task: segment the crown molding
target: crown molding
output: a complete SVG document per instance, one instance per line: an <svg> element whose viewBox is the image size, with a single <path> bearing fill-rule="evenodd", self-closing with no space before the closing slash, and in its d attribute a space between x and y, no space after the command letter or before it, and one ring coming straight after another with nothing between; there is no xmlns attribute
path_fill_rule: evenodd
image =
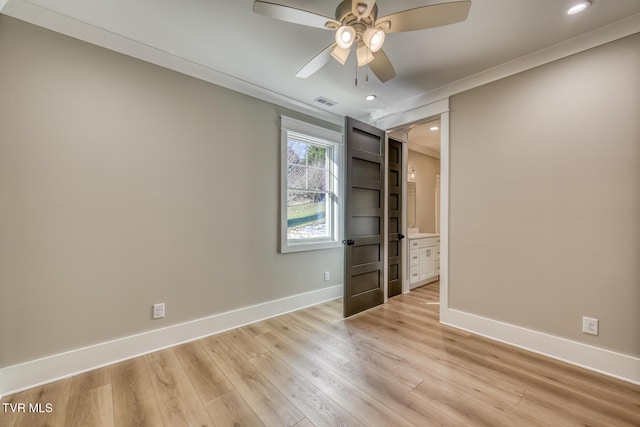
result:
<svg viewBox="0 0 640 427"><path fill-rule="evenodd" d="M7 15L135 58L215 84L338 125L343 125L343 116L332 113L282 94L199 63L181 57L173 53L147 45L104 29L45 8L25 0L0 0L0 12ZM361 119L384 129L388 129L427 117L422 110L427 106L456 94L589 49L636 33L640 31L640 13L626 18L557 44L532 53L416 96L396 105L392 110L386 110L380 115L370 114Z"/></svg>
<svg viewBox="0 0 640 427"><path fill-rule="evenodd" d="M340 126L344 125L344 117L321 109L258 85L172 53L120 35L110 31L43 7L25 0L0 0L0 12L6 15L104 48L205 81L305 114L309 115Z"/></svg>
<svg viewBox="0 0 640 427"><path fill-rule="evenodd" d="M442 101L454 95L522 72L590 49L640 32L640 12L623 19L575 37L480 72L414 97L403 103L397 105L394 110L379 117L371 117L370 121L385 129L393 128L415 122L430 116L429 107Z"/></svg>

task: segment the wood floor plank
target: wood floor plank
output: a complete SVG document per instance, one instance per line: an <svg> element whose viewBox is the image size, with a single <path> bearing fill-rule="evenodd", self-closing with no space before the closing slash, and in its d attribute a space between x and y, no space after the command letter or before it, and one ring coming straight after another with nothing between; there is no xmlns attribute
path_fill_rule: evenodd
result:
<svg viewBox="0 0 640 427"><path fill-rule="evenodd" d="M228 337L217 335L203 339L203 344L211 356L243 398L251 407L264 424L268 426L292 426L304 417L301 412L294 406L250 363L239 354Z"/></svg>
<svg viewBox="0 0 640 427"><path fill-rule="evenodd" d="M143 356L111 366L112 390L115 422L116 426L137 427L147 426L152 427L164 425L146 364Z"/></svg>
<svg viewBox="0 0 640 427"><path fill-rule="evenodd" d="M244 358L248 360L268 351L267 349L261 346L258 342L254 340L252 335L248 332L241 329L234 329L220 334L229 339L236 351Z"/></svg>
<svg viewBox="0 0 640 427"><path fill-rule="evenodd" d="M66 425L106 427L115 425L112 395L112 386L110 384L89 390L84 393L80 394L71 395L66 418Z"/></svg>
<svg viewBox="0 0 640 427"><path fill-rule="evenodd" d="M394 412L400 415L414 425L426 426L449 425L468 425L466 417L461 414L448 411L446 406L440 402L422 399L422 395L416 395L381 377L376 372L356 364L348 363L336 369L337 373L360 389L366 392Z"/></svg>
<svg viewBox="0 0 640 427"><path fill-rule="evenodd" d="M615 392L603 392L607 387L603 386L601 390L593 389L589 387L585 391L582 375L578 375L573 379L566 375L559 375L558 369L562 369L561 362L553 361L557 366L553 369L544 370L518 357L507 357L503 360L498 360L497 356L493 355L487 357L493 367L508 376L527 384L527 393L530 401L534 396L545 396L551 401L550 405L565 400L572 402L579 402L585 412L595 411L601 414L609 414L612 419L616 420L616 424L640 426L640 392L633 393ZM585 377L591 376L591 372L584 372ZM607 383L612 384L615 380L607 379ZM593 390L594 394L589 394L589 389Z"/></svg>
<svg viewBox="0 0 640 427"><path fill-rule="evenodd" d="M430 380L426 380L411 391L411 394L433 403L437 402L438 407L443 411L452 414L459 414L466 418L464 425L483 426L491 427L496 426L510 427L523 424L513 413L521 398L517 401L502 399L500 391L488 385L480 388L470 384L466 387L460 388L461 381L450 382L433 376Z"/></svg>
<svg viewBox="0 0 640 427"><path fill-rule="evenodd" d="M239 328L238 329L242 330L250 334L252 337L260 335L263 333L269 332L269 328L266 327L263 322L259 322L257 323L250 324Z"/></svg>
<svg viewBox="0 0 640 427"><path fill-rule="evenodd" d="M518 349L514 349L504 344L497 345L486 338L472 336L464 344L473 349L483 346L490 347L485 358L491 366L496 367L507 365L512 368L519 367L524 372L528 373L527 383L531 384L535 379L539 382L553 383L557 389L575 389L585 398L593 399L592 406L605 405L621 405L615 410L624 411L624 407L635 407L634 413L640 413L640 396L628 392L627 384L621 381L617 382L599 373L586 371L580 368L533 353ZM607 411L607 407L602 407L603 411Z"/></svg>
<svg viewBox="0 0 640 427"><path fill-rule="evenodd" d="M485 359L487 354L500 343L492 342L484 348L469 348L467 339L471 336L464 331L452 334L440 327L433 331L431 326L414 325L411 327L422 333L424 337L419 343L413 339L404 337L404 333L396 333L397 328L386 331L380 328L368 329L364 336L366 340L379 333L387 338L379 342L392 341L403 349L402 353L405 357L413 352L418 363L434 361L450 370L463 372L482 383L489 383L499 387L509 394L515 394L518 398L522 396L526 384L513 379L491 368ZM399 330L403 330L400 325Z"/></svg>
<svg viewBox="0 0 640 427"><path fill-rule="evenodd" d="M293 370L280 359L270 352L251 359L251 363L259 369L261 373L285 395L316 427L344 426L363 427L365 426L346 411L338 404L304 378L297 376Z"/></svg>
<svg viewBox="0 0 640 427"><path fill-rule="evenodd" d="M423 377L418 371L414 370L410 367L398 362L395 358L391 358L376 351L364 341L358 338L355 334L351 336L347 337L334 329L327 330L320 328L315 328L303 318L295 314L289 317L287 322L290 328L297 331L298 333L309 334L310 338L324 343L347 358L356 359L360 363L370 365L388 380L396 382L408 390L412 390L417 385L423 381ZM332 328L331 324L327 327Z"/></svg>
<svg viewBox="0 0 640 427"><path fill-rule="evenodd" d="M101 387L106 386L111 384L111 372L110 367L104 367L74 376L72 380L70 395L79 395Z"/></svg>
<svg viewBox="0 0 640 427"><path fill-rule="evenodd" d="M19 414L14 425L16 427L30 427L49 426L53 427L62 426L66 426L66 420L69 397L71 386L71 378L63 379L31 390L26 393L25 402L27 406L27 412ZM33 411L29 411L29 405L38 405ZM51 410L50 413L47 405L50 405Z"/></svg>
<svg viewBox="0 0 640 427"><path fill-rule="evenodd" d="M211 358L200 341L186 343L174 348L175 353L188 378L191 382L200 398L205 403L226 393L233 390L233 386L220 369Z"/></svg>
<svg viewBox="0 0 640 427"><path fill-rule="evenodd" d="M113 402L113 396L111 382L111 369L107 367L81 374L72 378L70 395L67 412L66 421L66 425L106 427L115 425Z"/></svg>
<svg viewBox="0 0 640 427"><path fill-rule="evenodd" d="M290 328L286 320L278 318L266 320L265 324L271 328L275 332L287 337L293 343L313 353L315 357L321 359L326 366L333 368L342 365L350 360L341 354L335 351L323 342L315 341L307 335L298 333Z"/></svg>
<svg viewBox="0 0 640 427"><path fill-rule="evenodd" d="M163 420L167 426L182 425L205 426L212 424L207 412L182 367L173 349L169 349L148 354L144 357L148 367L151 380Z"/></svg>
<svg viewBox="0 0 640 427"><path fill-rule="evenodd" d="M294 427L315 427L309 420L305 418L296 424Z"/></svg>
<svg viewBox="0 0 640 427"><path fill-rule="evenodd" d="M5 427L13 427L20 415L18 411L18 404L23 404L27 401L27 397L30 390L27 390L7 396L0 400L2 404L2 408L0 411L0 426Z"/></svg>
<svg viewBox="0 0 640 427"><path fill-rule="evenodd" d="M313 358L312 353L301 352L284 338L273 333L267 333L256 338L290 366L294 370L327 395L342 406L364 424L368 426L396 426L403 427L411 425L398 414L390 410L380 402L356 387L348 380L333 372L319 361Z"/></svg>
<svg viewBox="0 0 640 427"><path fill-rule="evenodd" d="M232 390L210 401L206 404L206 408L212 421L216 427L259 427L264 425L251 408L240 395L236 390Z"/></svg>
<svg viewBox="0 0 640 427"><path fill-rule="evenodd" d="M382 331L381 322L375 329L376 333L381 333L387 340L370 341L369 345L382 354L387 354L391 357L395 356L401 365L411 367L421 373L425 380L429 378L431 382L444 379L448 382L459 386L462 391L471 388L490 395L497 395L503 400L508 403L518 402L524 393L524 388L520 387L512 382L501 377L494 377L485 370L482 356L472 352L459 351L454 345L457 341L449 341L447 347L443 348L438 341L435 345L426 344L407 337L403 333L393 329L388 332ZM456 357L452 358L450 353L457 353ZM369 320L378 322L379 318ZM362 339L369 340L370 338L366 336ZM388 345L391 340L393 345Z"/></svg>
<svg viewBox="0 0 640 427"><path fill-rule="evenodd" d="M554 425L571 425L576 424L581 426L600 427L636 427L640 425L640 414L636 414L635 419L621 419L617 413L603 412L588 406L585 402L570 395L562 397L548 395L534 391L527 391L516 413L523 418L535 413L537 420L546 420L546 424Z"/></svg>

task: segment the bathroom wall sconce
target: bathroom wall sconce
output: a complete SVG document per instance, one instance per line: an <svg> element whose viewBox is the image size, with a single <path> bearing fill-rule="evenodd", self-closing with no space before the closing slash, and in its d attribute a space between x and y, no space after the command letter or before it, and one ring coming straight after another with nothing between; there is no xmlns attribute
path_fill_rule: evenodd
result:
<svg viewBox="0 0 640 427"><path fill-rule="evenodd" d="M416 171L414 167L412 167L409 175L410 179L415 179L416 173Z"/></svg>

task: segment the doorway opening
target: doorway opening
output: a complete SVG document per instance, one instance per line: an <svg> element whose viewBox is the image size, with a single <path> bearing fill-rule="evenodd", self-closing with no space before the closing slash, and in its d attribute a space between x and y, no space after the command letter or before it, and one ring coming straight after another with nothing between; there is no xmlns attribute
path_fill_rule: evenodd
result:
<svg viewBox="0 0 640 427"><path fill-rule="evenodd" d="M441 273L441 224L441 160L442 118L439 114L391 129L391 135L405 142L405 163L406 171L403 175L406 190L404 223L407 237L404 249L407 255L404 269L403 294L414 288L438 281Z"/></svg>

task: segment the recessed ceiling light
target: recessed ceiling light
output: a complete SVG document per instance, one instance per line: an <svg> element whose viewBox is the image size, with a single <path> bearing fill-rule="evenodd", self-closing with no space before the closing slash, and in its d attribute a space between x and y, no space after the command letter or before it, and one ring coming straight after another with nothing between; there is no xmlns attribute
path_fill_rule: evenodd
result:
<svg viewBox="0 0 640 427"><path fill-rule="evenodd" d="M439 130L439 127L437 126L434 126L430 127L430 129L431 131L435 131Z"/></svg>
<svg viewBox="0 0 640 427"><path fill-rule="evenodd" d="M567 11L567 14L572 15L579 13L585 10L591 5L591 1L585 0L573 4Z"/></svg>
<svg viewBox="0 0 640 427"><path fill-rule="evenodd" d="M377 98L376 95L372 94L368 95L364 98L368 101L372 101L376 99Z"/></svg>

